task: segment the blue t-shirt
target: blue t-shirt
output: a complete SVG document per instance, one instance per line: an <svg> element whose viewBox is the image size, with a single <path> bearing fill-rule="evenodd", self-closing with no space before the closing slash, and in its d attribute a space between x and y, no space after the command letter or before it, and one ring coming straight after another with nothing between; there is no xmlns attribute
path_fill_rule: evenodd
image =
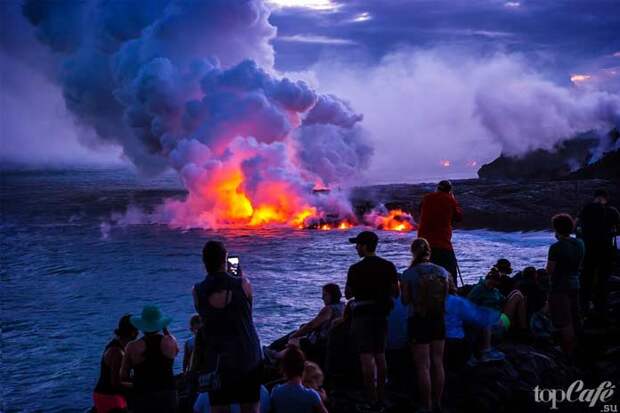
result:
<svg viewBox="0 0 620 413"><path fill-rule="evenodd" d="M194 413L210 413L211 411L208 393L199 393L197 398L194 404L193 409ZM269 393L265 386L261 384L260 391L260 413L269 413L271 409L271 405ZM230 413L240 413L240 406L237 404L232 404L230 407Z"/></svg>
<svg viewBox="0 0 620 413"><path fill-rule="evenodd" d="M439 276L446 278L449 276L449 272L441 266L428 262L420 263L413 266L404 271L401 278L401 282L404 288L410 287L412 303L417 299L417 292L419 281L419 277L424 274L430 273L434 273ZM409 304L408 309L409 318L413 316L415 312L413 304Z"/></svg>
<svg viewBox="0 0 620 413"><path fill-rule="evenodd" d="M446 338L453 339L461 339L465 338L464 325L467 324L479 327L488 327L499 322L501 313L491 308L477 306L468 299L454 295L448 295L446 299L445 324L446 334Z"/></svg>
<svg viewBox="0 0 620 413"><path fill-rule="evenodd" d="M283 383L274 387L271 394L271 401L274 413L312 413L315 406L319 405L321 401L320 395L313 389L307 388L300 384Z"/></svg>

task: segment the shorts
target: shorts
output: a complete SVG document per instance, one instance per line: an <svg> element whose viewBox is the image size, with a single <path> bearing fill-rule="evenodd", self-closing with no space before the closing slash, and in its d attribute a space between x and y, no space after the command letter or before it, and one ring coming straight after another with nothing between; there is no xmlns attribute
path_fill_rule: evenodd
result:
<svg viewBox="0 0 620 413"><path fill-rule="evenodd" d="M580 310L579 305L579 297L578 290L571 290L564 292L551 292L549 296L549 307L552 323L555 328L558 329L570 326L578 328L580 324L579 317Z"/></svg>
<svg viewBox="0 0 620 413"><path fill-rule="evenodd" d="M107 413L112 410L116 409L116 411L127 411L127 403L125 398L123 395L115 394L116 395L110 394L93 393L93 398L95 409L97 413Z"/></svg>
<svg viewBox="0 0 620 413"><path fill-rule="evenodd" d="M351 334L354 344L360 354L380 354L385 353L387 342L388 323L386 317L358 316L354 316L351 325Z"/></svg>
<svg viewBox="0 0 620 413"><path fill-rule="evenodd" d="M221 389L209 392L209 404L212 406L222 406L234 404L245 404L258 403L260 400L260 389L262 378L262 365L261 365L243 375L226 376L222 377Z"/></svg>
<svg viewBox="0 0 620 413"><path fill-rule="evenodd" d="M437 317L423 317L416 315L408 318L408 333L411 344L430 344L432 341L445 340L445 320L443 316Z"/></svg>

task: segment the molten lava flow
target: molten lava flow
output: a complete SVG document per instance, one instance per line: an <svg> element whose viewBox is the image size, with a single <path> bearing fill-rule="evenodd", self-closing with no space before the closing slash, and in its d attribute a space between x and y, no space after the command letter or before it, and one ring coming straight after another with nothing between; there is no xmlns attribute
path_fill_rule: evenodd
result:
<svg viewBox="0 0 620 413"><path fill-rule="evenodd" d="M450 167L451 165L451 161L449 160L440 160L440 165L443 167Z"/></svg>
<svg viewBox="0 0 620 413"><path fill-rule="evenodd" d="M375 216L374 220L374 224L380 229L384 230L401 231L411 231L415 229L414 221L410 214L399 209L389 210L387 215L381 215Z"/></svg>

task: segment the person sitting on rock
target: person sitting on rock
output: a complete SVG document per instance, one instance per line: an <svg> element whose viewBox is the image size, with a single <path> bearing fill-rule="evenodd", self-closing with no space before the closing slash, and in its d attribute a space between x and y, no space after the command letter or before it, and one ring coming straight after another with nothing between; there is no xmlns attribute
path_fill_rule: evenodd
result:
<svg viewBox="0 0 620 413"><path fill-rule="evenodd" d="M478 306L492 309L500 313L506 303L506 299L498 290L500 275L498 268L493 267L483 280L482 278L479 283L472 288L467 297L472 303ZM492 348L491 344L492 340L492 327L487 327L480 329L476 329L476 335L479 336L479 343L478 350L479 355L478 359L474 353L468 364L475 364L479 362L487 362L503 360L505 356L503 353Z"/></svg>
<svg viewBox="0 0 620 413"><path fill-rule="evenodd" d="M561 349L568 354L572 354L575 346L575 331L580 328L580 317L579 302L580 272L585 252L584 242L571 236L575 226L573 218L567 214L557 214L551 219L557 242L550 246L548 254L548 259L546 268L550 278L549 308L552 322L559 334Z"/></svg>
<svg viewBox="0 0 620 413"><path fill-rule="evenodd" d="M510 308L502 308L503 311L507 311L512 316L511 320L512 324L512 331L523 335L527 330L527 314L525 297L522 292L518 287L517 280L509 275L513 272L510 261L505 258L501 258L496 263L494 267L498 269L500 276L498 285L498 289L503 296L506 297L506 306Z"/></svg>
<svg viewBox="0 0 620 413"><path fill-rule="evenodd" d="M289 335L287 344L300 346L309 359L323 361L329 331L334 321L343 317L345 304L341 301L342 295L340 288L337 284L329 283L322 286L322 298L324 306L312 320L300 326L300 328ZM285 349L278 352L266 346L263 350L266 356L273 360L280 360L283 356Z"/></svg>
<svg viewBox="0 0 620 413"><path fill-rule="evenodd" d="M533 314L534 314L543 309L547 301L547 293L540 284L539 273L536 268L530 266L521 271L514 277L517 281L516 286L517 288L525 298L526 306L526 315L528 326Z"/></svg>
<svg viewBox="0 0 620 413"><path fill-rule="evenodd" d="M285 351L281 361L281 369L287 382L275 386L272 390L271 397L272 408L274 413L327 413L327 410L323 402L319 393L313 389L305 387L302 382L302 378L305 366L305 356L298 346L289 346Z"/></svg>
<svg viewBox="0 0 620 413"><path fill-rule="evenodd" d="M463 297L458 296L456 287L451 279L449 279L449 294L446 298L445 323L446 329L446 337L445 352L446 368L453 371L458 370L465 365L471 354L469 343L465 340L465 326L472 326L480 328L489 328L496 326L506 329L510 326L509 318L504 314L494 309L475 305L469 300Z"/></svg>

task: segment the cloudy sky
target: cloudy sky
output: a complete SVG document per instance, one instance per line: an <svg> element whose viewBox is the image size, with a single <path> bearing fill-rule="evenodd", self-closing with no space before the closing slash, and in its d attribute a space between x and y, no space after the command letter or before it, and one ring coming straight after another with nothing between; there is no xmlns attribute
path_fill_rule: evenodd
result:
<svg viewBox="0 0 620 413"><path fill-rule="evenodd" d="M579 132L595 129L604 131L620 123L620 0L381 0L349 1L324 0L271 0L266 3L271 10L267 22L256 23L266 43L257 43L259 50L248 55L276 76L304 81L322 93L331 93L346 101L363 117L361 124L375 151L365 175L368 182L409 181L445 176L474 176L478 167L502 153L520 155L532 149L551 148ZM72 31L76 11L60 12L49 20L30 12L30 23L24 18L20 0L0 4L2 91L1 162L39 163L120 163L118 146L100 138L88 122L79 121L66 104L67 87L57 80L62 71L61 49L85 34ZM155 18L169 0L146 2ZM41 40L45 30L61 43L50 49ZM217 35L217 27L204 36Z"/></svg>

